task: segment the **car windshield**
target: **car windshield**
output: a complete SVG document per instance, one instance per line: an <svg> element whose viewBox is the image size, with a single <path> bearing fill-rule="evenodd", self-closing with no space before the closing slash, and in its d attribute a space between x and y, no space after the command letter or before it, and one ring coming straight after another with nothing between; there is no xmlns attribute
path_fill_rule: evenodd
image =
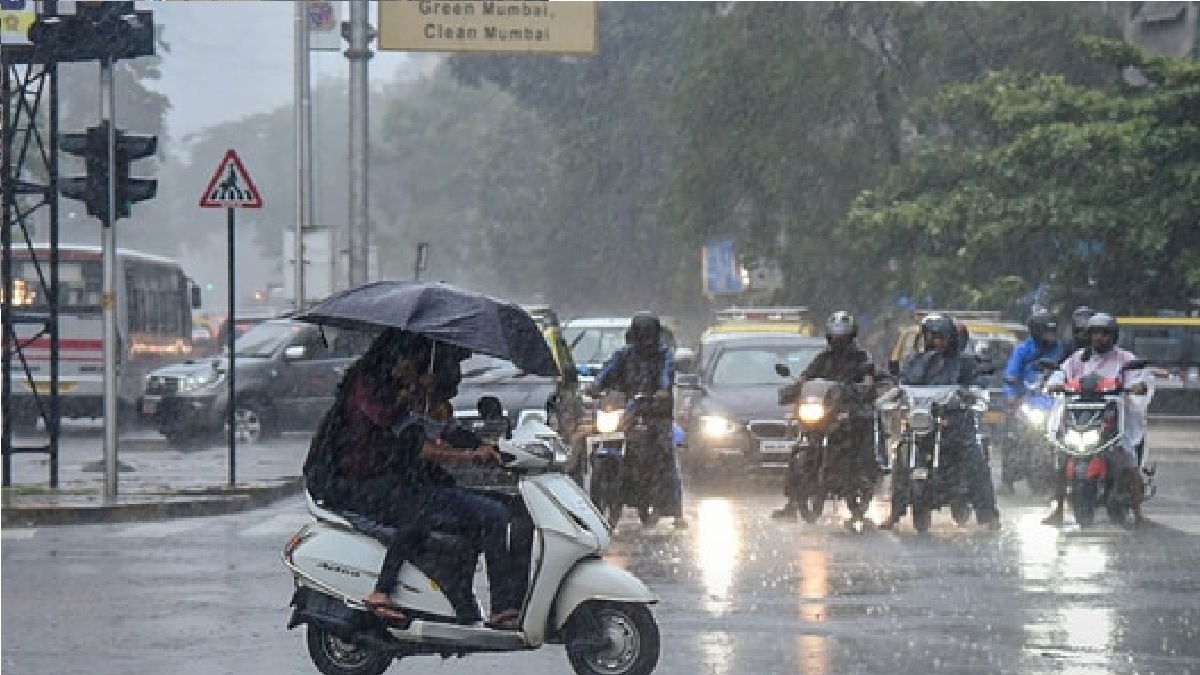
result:
<svg viewBox="0 0 1200 675"><path fill-rule="evenodd" d="M605 363L619 349L625 345L625 327L614 326L601 328L568 327L564 329L564 337L571 348L574 359L577 363Z"/></svg>
<svg viewBox="0 0 1200 675"><path fill-rule="evenodd" d="M291 341L296 332L301 330L301 326L294 326L284 323L267 322L256 325L237 338L235 343L236 357L269 357Z"/></svg>
<svg viewBox="0 0 1200 675"><path fill-rule="evenodd" d="M781 346L749 346L727 347L715 356L710 373L710 383L714 386L781 386L790 382L795 378L781 376L775 370L776 364L786 364L792 373L799 373L804 370L820 350L817 345L807 346Z"/></svg>

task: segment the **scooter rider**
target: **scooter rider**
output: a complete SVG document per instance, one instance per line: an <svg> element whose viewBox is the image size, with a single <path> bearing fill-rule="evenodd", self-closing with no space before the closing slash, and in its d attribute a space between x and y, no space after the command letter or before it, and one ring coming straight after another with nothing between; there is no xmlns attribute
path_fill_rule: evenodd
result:
<svg viewBox="0 0 1200 675"><path fill-rule="evenodd" d="M1087 329L1090 345L1074 352L1048 380L1047 389L1062 392L1064 381L1094 374L1104 377L1122 377L1129 393L1140 396L1150 393L1151 376L1145 369L1128 371L1122 374L1121 367L1137 358L1134 354L1116 346L1119 335L1119 327L1114 317L1105 313L1096 313L1088 320ZM1140 459L1147 428L1145 407L1131 405L1126 395L1124 402L1124 434L1121 444L1122 452L1115 453L1113 460L1129 484L1135 528L1149 524L1142 511L1142 504L1145 498L1145 482L1140 470ZM1051 514L1044 519L1043 523L1057 526L1062 524L1066 487L1065 476L1060 475L1056 487L1056 505Z"/></svg>
<svg viewBox="0 0 1200 675"><path fill-rule="evenodd" d="M921 328L928 350L911 356L901 367L900 384L937 385L957 384L965 386L979 386L976 360L972 356L961 354L958 345L958 330L952 318L942 315L930 315L922 321ZM970 411L959 411L951 417L951 425L946 431L947 449L958 449L956 458L967 481L971 500L978 522L994 531L1001 527L990 471L978 442L974 413ZM892 512L880 528L890 529L899 521L902 511L897 511L897 500L894 494Z"/></svg>
<svg viewBox="0 0 1200 675"><path fill-rule="evenodd" d="M1014 484L1019 478L1020 468L1017 464L1018 451L1011 445L1016 437L1016 426L1023 423L1019 413L1027 386L1037 382L1039 375L1037 364L1042 358L1060 362L1069 354L1065 344L1059 339L1058 322L1053 315L1045 311L1035 311L1027 321L1029 337L1018 345L1011 354L1004 372L1004 395L1009 408L1006 419L1007 435L1010 445L1003 454L1001 472L1002 491L1010 494L1014 493Z"/></svg>
<svg viewBox="0 0 1200 675"><path fill-rule="evenodd" d="M675 528L685 528L688 524L682 513L682 489L680 472L673 441L673 395L674 361L672 351L664 342L661 321L651 312L640 312L633 316L626 334L626 345L612 355L589 388L589 395L598 396L601 391L608 389L620 391L630 399L639 394L652 394L652 404L646 415L649 420L650 435L658 446L654 459L650 484L659 491L661 509L655 508L656 515L673 517Z"/></svg>
<svg viewBox="0 0 1200 675"><path fill-rule="evenodd" d="M875 367L871 355L857 344L858 325L854 316L845 311L837 311L830 315L825 324L827 347L816 356L794 382L782 388L779 393L780 402L794 401L806 380L820 378L849 383L873 384ZM880 468L874 450L874 411L869 402L862 399L860 409L851 415L852 450L860 455L858 465L870 472L870 479L874 483ZM772 512L772 518L796 520L799 508L797 491L800 478L797 463L798 457L793 452L785 479L784 492L787 502L783 507Z"/></svg>

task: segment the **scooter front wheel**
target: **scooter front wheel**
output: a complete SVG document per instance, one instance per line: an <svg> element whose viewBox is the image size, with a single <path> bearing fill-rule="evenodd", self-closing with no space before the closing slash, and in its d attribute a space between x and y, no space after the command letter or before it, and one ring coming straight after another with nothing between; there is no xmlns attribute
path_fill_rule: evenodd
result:
<svg viewBox="0 0 1200 675"><path fill-rule="evenodd" d="M577 609L570 626L570 632L586 631L599 632L599 636L583 635L568 635L566 649L571 666L578 675L649 675L657 665L660 653L660 637L658 625L650 610L643 604L597 601L590 601Z"/></svg>
<svg viewBox="0 0 1200 675"><path fill-rule="evenodd" d="M320 625L310 622L307 627L306 638L309 655L317 669L324 675L382 675L388 668L393 660L391 656L378 651L365 648L353 642L340 638Z"/></svg>

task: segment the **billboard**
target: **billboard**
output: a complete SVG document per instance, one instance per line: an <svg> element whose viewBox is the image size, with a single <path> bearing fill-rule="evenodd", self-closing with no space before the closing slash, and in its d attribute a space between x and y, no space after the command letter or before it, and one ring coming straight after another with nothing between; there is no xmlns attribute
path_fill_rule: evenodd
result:
<svg viewBox="0 0 1200 675"><path fill-rule="evenodd" d="M720 296L741 294L743 289L742 267L739 262L734 241L730 239L711 242L702 248L702 275L704 294L710 298Z"/></svg>
<svg viewBox="0 0 1200 675"><path fill-rule="evenodd" d="M459 0L436 2L421 0L392 0L378 3L378 45L381 50L445 52L593 54L598 50L597 3L571 0L489 1Z"/></svg>

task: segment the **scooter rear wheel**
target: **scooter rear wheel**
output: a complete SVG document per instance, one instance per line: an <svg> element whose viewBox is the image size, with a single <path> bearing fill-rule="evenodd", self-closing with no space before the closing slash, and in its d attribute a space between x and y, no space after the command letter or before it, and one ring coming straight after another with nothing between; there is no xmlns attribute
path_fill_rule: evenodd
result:
<svg viewBox="0 0 1200 675"><path fill-rule="evenodd" d="M317 624L308 623L306 634L307 647L311 659L318 670L324 675L382 675L392 663L392 657L378 651L367 649L348 640L344 640Z"/></svg>
<svg viewBox="0 0 1200 675"><path fill-rule="evenodd" d="M1080 528L1090 527L1094 524L1098 485L1090 479L1076 483L1071 495L1071 505L1074 518Z"/></svg>
<svg viewBox="0 0 1200 675"><path fill-rule="evenodd" d="M660 653L660 637L658 625L649 609L644 604L591 601L577 609L577 613L587 612L592 615L583 621L583 615L573 616L569 623L566 650L571 666L578 675L650 675L657 665ZM570 634L582 630L599 631L599 636L578 636ZM605 644L601 647L597 647L587 637L599 637Z"/></svg>

